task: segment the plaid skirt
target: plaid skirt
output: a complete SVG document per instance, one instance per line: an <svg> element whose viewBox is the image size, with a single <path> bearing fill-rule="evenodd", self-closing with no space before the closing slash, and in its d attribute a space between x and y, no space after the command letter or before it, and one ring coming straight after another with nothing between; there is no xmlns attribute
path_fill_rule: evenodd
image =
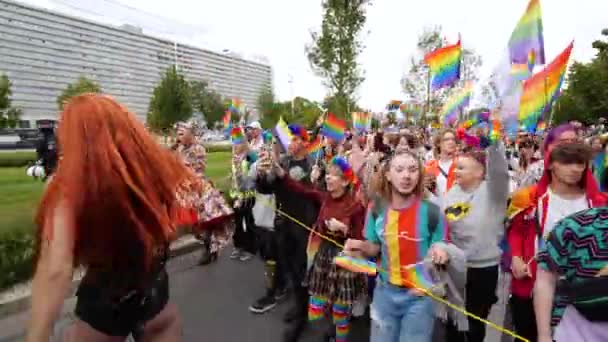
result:
<svg viewBox="0 0 608 342"><path fill-rule="evenodd" d="M334 257L338 255L341 250L337 247L325 241L323 241L306 276L305 283L308 285L309 295L327 298L329 302L339 302L347 304L351 304L367 294L367 278L365 274L355 273L339 267L334 262Z"/></svg>

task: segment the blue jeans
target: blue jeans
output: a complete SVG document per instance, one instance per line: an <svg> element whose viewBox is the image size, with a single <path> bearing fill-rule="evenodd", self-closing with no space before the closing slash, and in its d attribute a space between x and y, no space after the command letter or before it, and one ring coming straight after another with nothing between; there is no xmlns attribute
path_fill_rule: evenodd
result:
<svg viewBox="0 0 608 342"><path fill-rule="evenodd" d="M371 305L371 337L370 342L432 342L432 337L434 324L433 305L431 298L424 296L418 296L410 294L409 290L391 285L379 279L376 284L373 301Z"/></svg>

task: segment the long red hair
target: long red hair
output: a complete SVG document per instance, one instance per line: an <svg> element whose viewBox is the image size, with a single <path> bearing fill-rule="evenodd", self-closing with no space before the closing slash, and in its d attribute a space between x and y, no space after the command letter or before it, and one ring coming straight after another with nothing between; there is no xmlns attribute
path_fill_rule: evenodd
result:
<svg viewBox="0 0 608 342"><path fill-rule="evenodd" d="M75 260L78 265L100 265L111 268L127 264L148 269L151 265L157 248L168 244L174 234L174 229L177 187L193 174L169 151L161 147L132 113L109 96L97 94L85 94L74 97L65 105L58 127L58 137L60 157L56 171L43 196L37 215L37 253L43 240L52 238L52 227L47 224L59 202L68 209L75 227Z"/></svg>

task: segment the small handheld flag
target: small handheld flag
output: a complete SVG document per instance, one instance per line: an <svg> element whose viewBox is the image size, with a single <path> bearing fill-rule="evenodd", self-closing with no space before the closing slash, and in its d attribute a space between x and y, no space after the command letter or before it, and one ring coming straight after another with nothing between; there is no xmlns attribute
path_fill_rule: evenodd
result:
<svg viewBox="0 0 608 342"><path fill-rule="evenodd" d="M403 285L410 285L420 289L430 289L434 286L434 282L429 272L426 268L423 262L419 262L419 263L403 266L407 273L407 279L412 283Z"/></svg>
<svg viewBox="0 0 608 342"><path fill-rule="evenodd" d="M335 264L340 267L355 273L363 273L374 277L377 273L377 266L374 262L361 258L357 258L343 254L342 254L335 257L334 260Z"/></svg>
<svg viewBox="0 0 608 342"><path fill-rule="evenodd" d="M328 113L327 119L324 122L320 132L323 135L336 141L340 141L344 139L346 127L346 123L344 121L337 118L331 113Z"/></svg>
<svg viewBox="0 0 608 342"><path fill-rule="evenodd" d="M231 140L233 145L244 143L245 139L243 131L241 127L233 127L231 130Z"/></svg>

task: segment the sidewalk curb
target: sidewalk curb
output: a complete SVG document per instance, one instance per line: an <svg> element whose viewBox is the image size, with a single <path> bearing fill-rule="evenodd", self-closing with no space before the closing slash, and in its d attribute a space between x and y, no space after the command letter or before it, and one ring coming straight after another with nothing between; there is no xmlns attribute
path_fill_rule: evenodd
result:
<svg viewBox="0 0 608 342"><path fill-rule="evenodd" d="M31 300L31 295L25 297L17 299L17 300L3 304L0 304L0 320L1 320L10 316L21 313L29 309ZM178 257L193 252L198 248L199 244L196 239L191 239L193 240L187 242L180 246L170 250L170 258ZM73 280L68 298L74 297L79 284L80 284L80 280Z"/></svg>

